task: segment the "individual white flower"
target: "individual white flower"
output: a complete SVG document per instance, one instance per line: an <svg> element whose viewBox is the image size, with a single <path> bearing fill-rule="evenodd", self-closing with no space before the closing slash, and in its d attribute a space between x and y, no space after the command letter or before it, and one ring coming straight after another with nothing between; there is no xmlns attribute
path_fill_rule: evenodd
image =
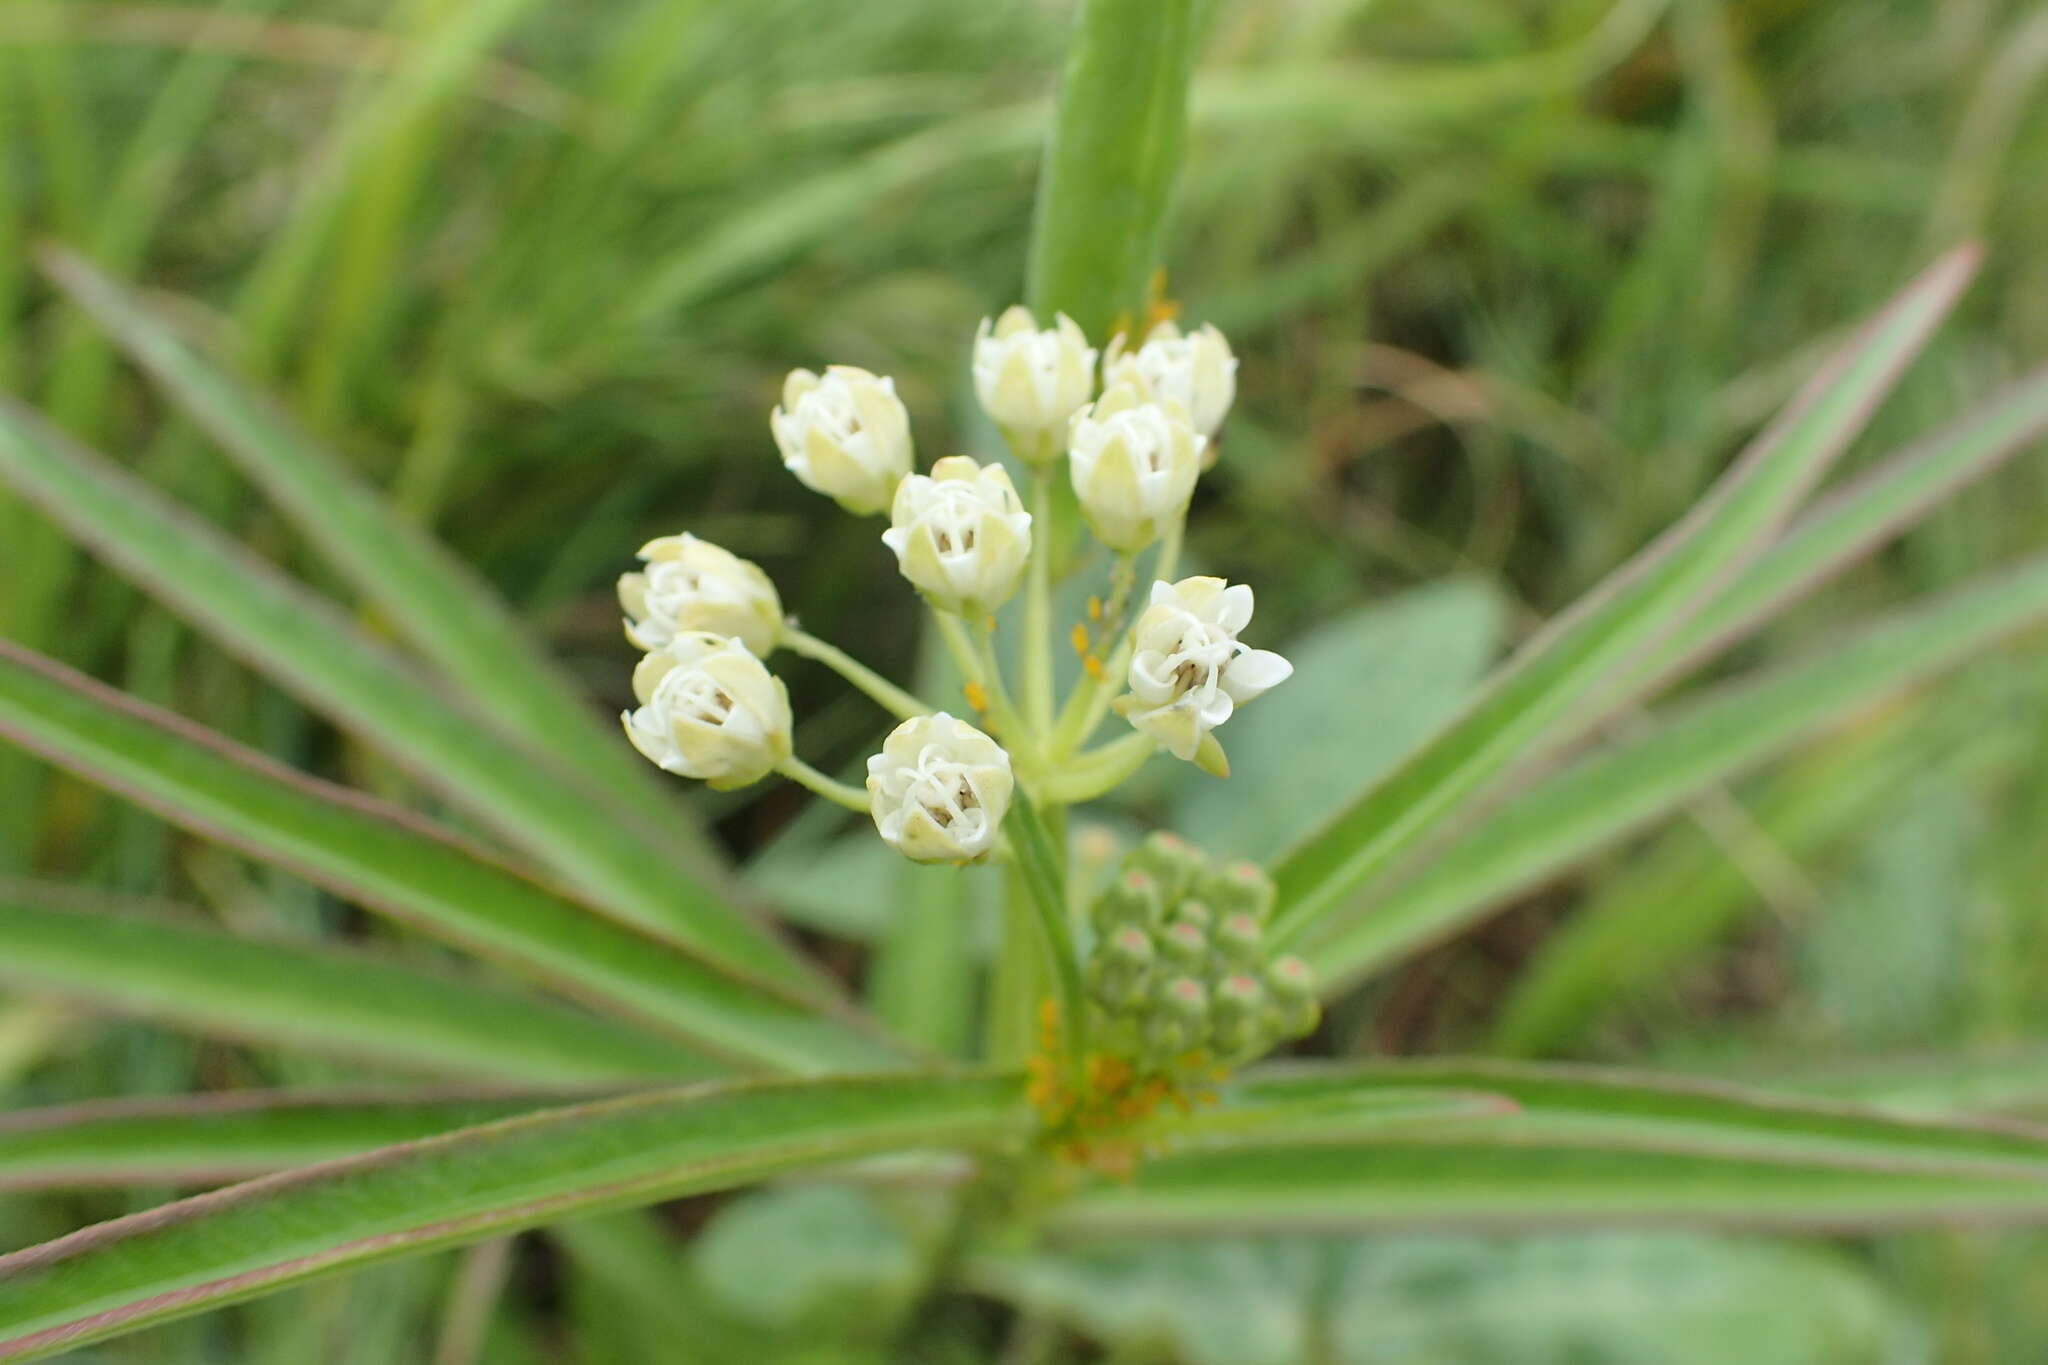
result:
<svg viewBox="0 0 2048 1365"><path fill-rule="evenodd" d="M1129 692L1113 704L1132 724L1182 760L1193 760L1209 732L1229 719L1235 709L1289 678L1293 666L1276 652L1246 648L1236 637L1253 616L1253 591L1246 585L1228 585L1220 577L1194 576L1175 583L1154 582L1148 605L1134 626L1134 647L1127 678Z"/></svg>
<svg viewBox="0 0 2048 1365"><path fill-rule="evenodd" d="M1158 538L1167 527L1184 515L1199 473L1205 438L1195 431L1183 407L1173 398L1148 402L1134 384L1118 384L1076 415L1070 435L1070 475L1081 509L1098 538L1114 549L1135 553Z"/></svg>
<svg viewBox="0 0 2048 1365"><path fill-rule="evenodd" d="M973 382L982 407L1005 433L1019 457L1036 464L1054 458L1072 415L1092 397L1096 351L1089 347L1084 333L1068 316L1059 313L1054 328L1040 330L1030 309L1015 304L993 322L984 318L977 332L972 362Z"/></svg>
<svg viewBox="0 0 2048 1365"><path fill-rule="evenodd" d="M1222 423L1235 398L1235 377L1238 363L1222 333L1211 324L1185 336L1171 321L1156 325L1136 350L1126 349L1122 334L1113 339L1103 361L1104 388L1120 382L1132 383L1153 400L1170 398L1183 405L1198 433L1211 438Z"/></svg>
<svg viewBox="0 0 2048 1365"><path fill-rule="evenodd" d="M892 509L892 526L880 537L896 555L903 575L941 610L975 616L994 611L1015 592L1029 556L1031 517L1023 509L1007 471L999 464L981 466L967 456L951 456L936 461L929 476L911 475L897 486Z"/></svg>
<svg viewBox="0 0 2048 1365"><path fill-rule="evenodd" d="M873 818L883 840L906 856L918 862L965 861L983 857L994 845L1014 788L1009 754L990 736L951 715L939 713L906 720L885 739L882 752L869 758L867 783Z"/></svg>
<svg viewBox="0 0 2048 1365"><path fill-rule="evenodd" d="M664 770L707 782L720 791L753 783L788 759L792 752L792 715L785 686L737 639L700 632L686 632L645 656L633 673L633 688L641 707L621 716L629 739L642 754Z"/></svg>
<svg viewBox="0 0 2048 1365"><path fill-rule="evenodd" d="M912 442L907 413L890 380L852 366L829 366L822 377L806 369L793 370L785 381L782 404L771 415L771 428L785 464L806 486L836 499L846 509L859 515L877 514L888 507L897 482L909 472L912 462Z"/></svg>
<svg viewBox="0 0 2048 1365"><path fill-rule="evenodd" d="M739 639L757 657L766 657L774 648L782 620L781 604L773 583L759 567L710 542L685 533L653 539L638 552L647 570L620 576L617 595L627 615L625 634L634 645L648 651L660 649L684 632L702 632Z"/></svg>

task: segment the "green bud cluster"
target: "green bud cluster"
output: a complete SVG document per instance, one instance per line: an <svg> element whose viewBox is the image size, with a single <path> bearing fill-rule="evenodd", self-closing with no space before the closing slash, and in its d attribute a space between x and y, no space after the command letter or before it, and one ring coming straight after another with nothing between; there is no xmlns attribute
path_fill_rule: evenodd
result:
<svg viewBox="0 0 2048 1365"><path fill-rule="evenodd" d="M1298 957L1271 957L1263 936L1274 905L1274 885L1258 866L1241 862L1214 867L1197 848L1170 834L1159 832L1127 856L1116 878L1090 908L1095 940L1086 968L1087 985L1110 1048L1143 1071L1175 1069L1192 1057L1223 1066L1250 1060L1281 1042L1310 1033L1319 1017L1312 973Z"/></svg>

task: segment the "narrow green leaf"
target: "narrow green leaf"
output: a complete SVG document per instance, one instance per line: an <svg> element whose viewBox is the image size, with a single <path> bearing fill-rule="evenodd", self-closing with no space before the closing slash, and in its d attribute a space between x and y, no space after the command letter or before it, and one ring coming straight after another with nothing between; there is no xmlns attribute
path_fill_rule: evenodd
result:
<svg viewBox="0 0 2048 1365"><path fill-rule="evenodd" d="M541 1093L361 1090L313 1093L235 1092L199 1096L102 1101L0 1115L0 1191L170 1185L213 1185L340 1158L558 1105L570 1096Z"/></svg>
<svg viewBox="0 0 2048 1365"><path fill-rule="evenodd" d="M1447 1059L1281 1067L1246 1076L1231 1089L1226 1107L1293 1115L1268 1137L1272 1146L1359 1142L1371 1130L1356 1121L1379 1103L1419 1104L1433 1093L1467 1102L1437 1132L1455 1141L1515 1146L1535 1143L1771 1160L1812 1160L1848 1168L2048 1179L2048 1130L1990 1122L1921 1120L1738 1085L1591 1067ZM1393 1141L1412 1134L1393 1130Z"/></svg>
<svg viewBox="0 0 2048 1365"><path fill-rule="evenodd" d="M1997 641L2048 617L2048 559L2039 559L1937 598L1876 624L1804 659L1690 701L1643 736L1596 753L1537 786L1479 822L1414 876L1347 918L1325 920L1302 951L1334 989L1444 937L1590 852L1641 828L1710 786L1747 771L1867 707L1971 657Z"/></svg>
<svg viewBox="0 0 2048 1365"><path fill-rule="evenodd" d="M1667 637L1760 552L1862 425L1949 308L1974 270L1979 253L1965 248L1944 258L1858 333L1701 504L1619 572L1538 635L1459 719L1281 860L1274 871L1280 890L1278 938L1293 939L1429 838L1494 783L1598 721L1627 668Z"/></svg>
<svg viewBox="0 0 2048 1365"><path fill-rule="evenodd" d="M724 1056L800 1071L885 1064L890 1054L857 1029L692 957L683 950L544 887L409 813L292 771L11 644L0 640L0 733L201 835L233 845L461 947L505 961L593 1004L662 1026Z"/></svg>
<svg viewBox="0 0 2048 1365"><path fill-rule="evenodd" d="M1448 1062L1381 1066L1273 1077L1246 1084L1249 1094L1302 1096L1434 1083L1499 1094L1521 1106L1518 1115L1442 1122L1434 1131L1337 1132L1324 1138L1307 1122L1269 1144L1184 1149L1147 1164L1127 1186L1098 1189L1055 1215L1055 1229L1091 1234L1258 1228L1302 1230L1413 1226L1515 1228L1621 1222L1707 1221L1727 1225L1858 1228L1965 1218L2048 1224L2048 1129L1919 1120L1723 1087L1656 1081L1597 1071Z"/></svg>
<svg viewBox="0 0 2048 1365"><path fill-rule="evenodd" d="M1031 1120L1012 1079L901 1077L691 1087L542 1112L241 1185L91 1228L0 1259L0 1361L35 1359L378 1260L467 1243L563 1218L743 1184L780 1172L883 1153L986 1147L1016 1138Z"/></svg>
<svg viewBox="0 0 2048 1365"><path fill-rule="evenodd" d="M1501 1002L1488 1051L1498 1056L1535 1057L1565 1051L1607 1013L1623 1008L1708 951L1760 904L1759 886L1750 865L1697 820L1677 823L1595 886L1554 934L1547 936ZM1863 834L1872 809L1926 762L1931 751L1925 738L1887 717L1794 767L1742 801L1758 837L1798 865L1837 839Z"/></svg>
<svg viewBox="0 0 2048 1365"><path fill-rule="evenodd" d="M661 844L700 878L717 859L687 810L617 738L615 726L600 722L580 690L535 643L490 587L428 533L395 513L382 496L275 407L235 384L181 342L170 328L124 288L69 251L51 248L40 255L44 271L207 431L348 583L418 652L454 682L480 713L537 751L550 753L565 767L580 769L597 790L614 793L613 804L628 813L636 802L661 811L667 836Z"/></svg>
<svg viewBox="0 0 2048 1365"><path fill-rule="evenodd" d="M266 1047L299 1048L373 1060L413 1071L547 1083L699 1078L717 1069L672 1043L534 996L519 995L447 974L429 973L364 953L311 945L249 941L191 923L90 908L50 888L0 883L0 983L29 994L61 996L92 1011L128 1015Z"/></svg>
<svg viewBox="0 0 2048 1365"><path fill-rule="evenodd" d="M1052 1221L1053 1230L1071 1235L1116 1236L1256 1231L1331 1231L1399 1229L1511 1231L1624 1224L1768 1228L1791 1232L1864 1231L1903 1226L2048 1224L2048 1181L1987 1175L1848 1169L1808 1159L1768 1160L1578 1146L1502 1146L1413 1138L1356 1151L1335 1147L1241 1149L1168 1157L1145 1168L1130 1186L1100 1191L1063 1209Z"/></svg>
<svg viewBox="0 0 2048 1365"><path fill-rule="evenodd" d="M1084 0L1062 80L1052 136L1042 167L1029 264L1029 299L1042 317L1063 310L1100 344L1120 320L1131 325L1141 319L1184 138L1195 29L1193 0Z"/></svg>
<svg viewBox="0 0 2048 1365"><path fill-rule="evenodd" d="M0 475L122 572L313 706L376 744L388 757L506 833L558 871L620 913L714 958L793 983L812 981L791 955L707 885L680 874L657 834L613 815L608 802L591 797L581 782L493 734L388 652L376 646L334 607L101 456L71 441L21 405L0 397Z"/></svg>
<svg viewBox="0 0 2048 1365"><path fill-rule="evenodd" d="M1818 501L1791 526L1784 537L1740 574L1674 636L1657 649L1643 676L1654 680L1677 674L1763 623L1889 539L1904 532L1961 489L1995 471L2013 456L2048 435L2048 368L2020 380L1941 431L1896 454Z"/></svg>

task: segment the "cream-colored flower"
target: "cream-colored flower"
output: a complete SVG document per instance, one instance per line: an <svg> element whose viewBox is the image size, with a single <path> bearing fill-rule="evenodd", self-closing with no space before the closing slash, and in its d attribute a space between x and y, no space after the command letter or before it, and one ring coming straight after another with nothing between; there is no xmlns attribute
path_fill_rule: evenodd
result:
<svg viewBox="0 0 2048 1365"><path fill-rule="evenodd" d="M821 376L803 368L790 373L784 384L783 401L771 415L771 428L785 464L806 486L834 498L846 509L859 515L879 514L889 506L896 484L911 470L913 452L908 416L891 380L855 367L834 365Z"/></svg>
<svg viewBox="0 0 2048 1365"><path fill-rule="evenodd" d="M929 476L911 475L897 486L892 509L892 526L880 537L897 556L902 573L938 609L972 616L994 611L1015 592L1029 556L1031 516L1023 510L1007 471L999 464L982 466L964 455L937 460Z"/></svg>
<svg viewBox="0 0 2048 1365"><path fill-rule="evenodd" d="M951 715L939 713L906 720L885 739L882 752L869 758L867 780L873 819L882 838L904 855L918 862L965 861L982 857L994 846L1014 788L1009 754L990 736Z"/></svg>
<svg viewBox="0 0 2048 1365"><path fill-rule="evenodd" d="M1015 304L992 323L984 318L976 335L972 368L974 385L982 407L1006 435L1018 457L1037 464L1055 458L1072 415L1087 402L1093 393L1095 353L1079 326L1062 313L1053 328L1040 330L1030 309Z"/></svg>
<svg viewBox="0 0 2048 1365"><path fill-rule="evenodd" d="M1114 705L1136 727L1182 760L1193 760L1206 734L1230 718L1235 709L1289 678L1293 666L1276 652L1246 648L1237 638L1253 614L1253 593L1247 585L1227 585L1222 578L1195 576L1174 583L1154 582L1148 605L1134 626L1134 649L1127 678L1130 691Z"/></svg>
<svg viewBox="0 0 2048 1365"><path fill-rule="evenodd" d="M1135 384L1118 384L1076 415L1069 438L1070 478L1085 517L1099 539L1114 549L1133 553L1156 540L1168 527L1184 515L1199 473L1204 441L1177 400L1147 401Z"/></svg>
<svg viewBox="0 0 2048 1365"><path fill-rule="evenodd" d="M1126 349L1122 334L1111 341L1103 363L1104 388L1120 382L1132 383L1150 399L1174 399L1185 409L1198 433L1211 438L1222 424L1235 396L1235 377L1238 363L1222 333L1211 324L1185 336L1173 322L1163 322L1154 327L1137 350Z"/></svg>
<svg viewBox="0 0 2048 1365"><path fill-rule="evenodd" d="M628 738L642 754L664 770L704 781L720 791L756 782L792 755L792 715L785 686L737 639L700 632L685 632L662 648L649 653L634 670L633 687L641 707L622 716Z"/></svg>
<svg viewBox="0 0 2048 1365"><path fill-rule="evenodd" d="M658 650L688 631L738 638L757 657L765 657L773 650L782 621L781 605L774 584L759 567L710 542L686 533L653 539L638 552L648 568L620 576L617 595L627 615L625 634L634 645L646 651Z"/></svg>

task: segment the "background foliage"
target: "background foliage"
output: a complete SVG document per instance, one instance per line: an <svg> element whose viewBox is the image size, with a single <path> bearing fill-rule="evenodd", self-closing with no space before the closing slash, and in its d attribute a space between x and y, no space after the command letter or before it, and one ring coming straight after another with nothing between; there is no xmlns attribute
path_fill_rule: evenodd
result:
<svg viewBox="0 0 2048 1365"><path fill-rule="evenodd" d="M28 247L49 236L167 294L178 314L504 590L607 706L622 702L627 663L608 589L631 546L685 525L764 563L807 626L907 675L916 621L870 526L826 514L776 466L763 416L784 368L831 357L897 375L922 433L969 431L960 337L1021 290L1037 154L1071 13L1059 4L454 0L135 4L0 2L0 383L302 572L316 561L195 430L117 363L103 334L33 275ZM1991 244L1984 277L1849 462L1950 418L2048 350L2048 21L2026 0L1213 3L1202 26L1186 167L1166 246L1171 292L1229 332L1246 366L1222 461L1201 492L1190 555L1260 589L1260 621L1302 667L1297 697L1391 762L1494 658L1686 509L1839 327L1961 236ZM1754 1054L1798 1056L1830 1085L1900 1101L2035 1104L2048 1092L2048 850L2048 657L2036 640L1874 716L1400 970L1336 1012L1339 1052L1490 1051L1741 1072ZM989 1262L975 1275L1035 1310L1021 1347L1061 1355L1097 1339L1133 1360L1720 1360L1732 1339L1772 1360L2021 1360L2048 1351L2048 1243L2020 1234L1952 1233L1822 1243L1676 1236L1252 1244L1090 1266ZM106 1361L411 1360L499 1275L520 1290L484 1321L487 1360L663 1358L664 1341L842 1340L862 1360L850 1305L910 1301L914 1235L839 1190L680 1205L671 1223L709 1228L685 1261L653 1223L602 1221L428 1271L414 1261L100 1349ZM28 509L0 501L0 632L306 767L435 809L436 802L97 567ZM0 867L207 906L226 925L285 938L382 932L308 886L200 842L0 749ZM0 1092L9 1108L89 1096L374 1078L371 1070L89 1020L61 997L0 995ZM1757 662L1844 613L1903 601L2039 548L2048 534L2048 468L2024 458L1778 627L1737 661ZM705 803L762 883L834 929L849 968L901 899L872 841L839 847L831 811L791 824L794 792L756 789ZM791 668L805 753L851 761L872 741L870 714L823 676ZM0 1244L21 1246L156 1195L0 1199ZM1276 834L1162 778L1132 811L1269 853ZM1233 747L1305 799L1359 782L1254 734L1253 711ZM1846 1064L1947 1046L1996 1063L1926 1076ZM921 1350L972 1359L992 1324L965 1306ZM764 1260L788 1282L761 1296Z"/></svg>

